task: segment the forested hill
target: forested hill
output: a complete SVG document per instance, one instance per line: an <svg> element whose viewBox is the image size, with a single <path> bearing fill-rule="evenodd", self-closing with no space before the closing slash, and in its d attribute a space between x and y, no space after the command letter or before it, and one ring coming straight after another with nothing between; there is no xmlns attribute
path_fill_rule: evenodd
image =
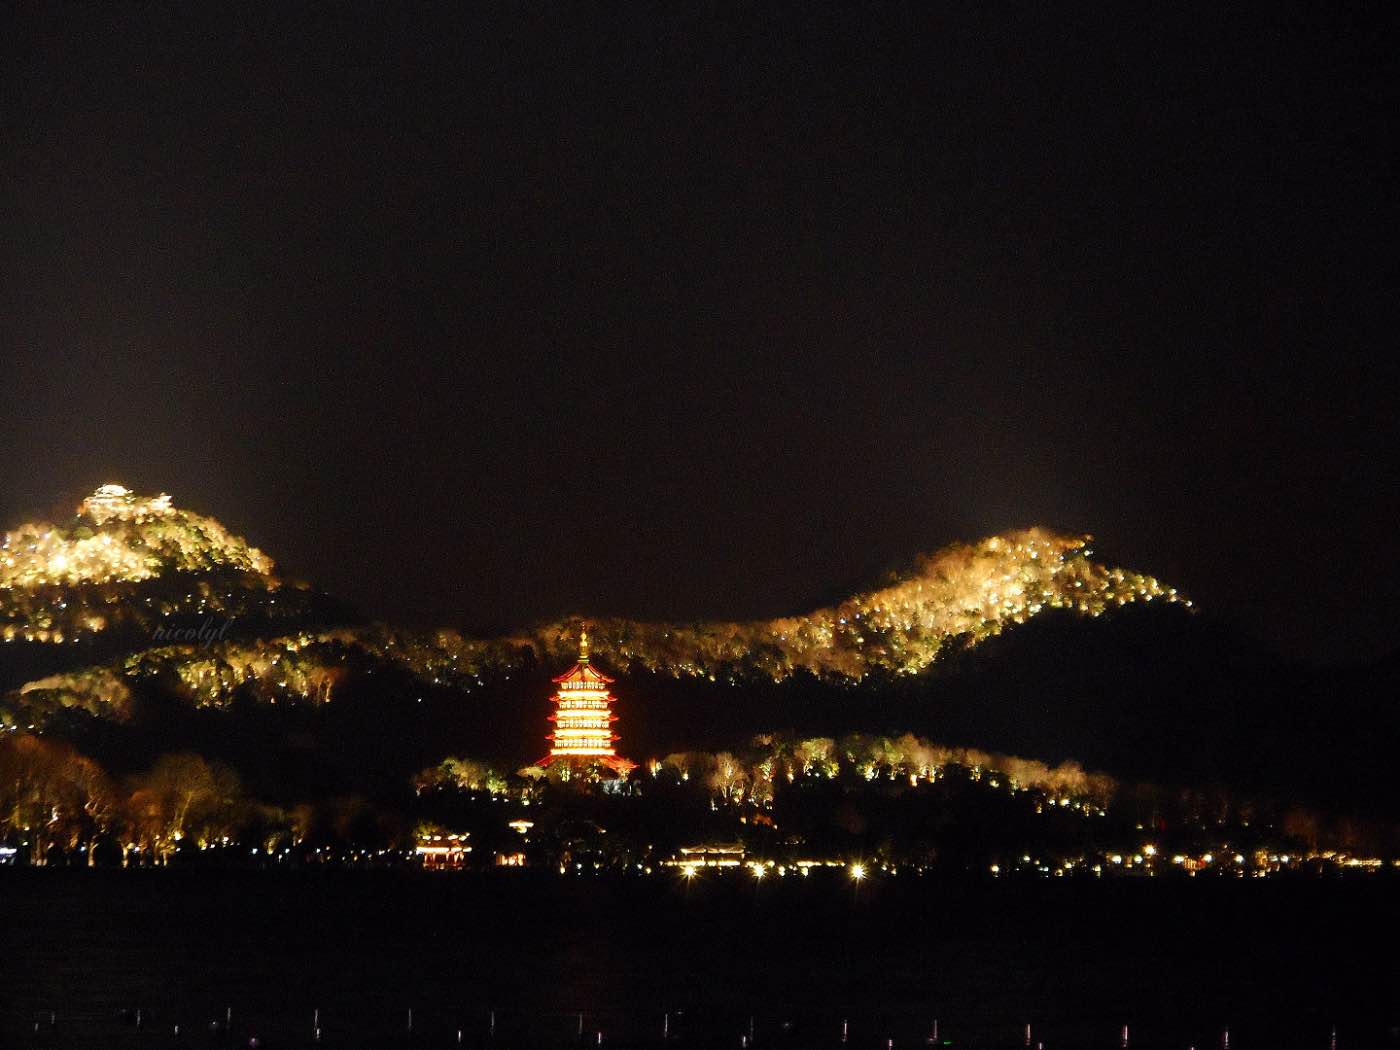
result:
<svg viewBox="0 0 1400 1050"><path fill-rule="evenodd" d="M616 676L623 750L637 758L702 746L720 747L773 729L812 734L917 732L953 744L1081 763L1117 775L1163 782L1220 783L1390 809L1387 747L1395 738L1396 665L1332 676L1292 666L1193 609L1183 595L1152 577L1095 561L1088 539L1034 528L945 547L887 584L801 615L763 621L662 624L607 618L590 620L595 659ZM92 750L120 771L179 747L219 753L247 768L296 760L300 778L393 783L446 754L473 754L524 765L542 748L551 676L571 661L577 643L578 615L490 640L370 624L312 587L286 583L269 557L209 518L175 508L168 496L144 497L110 485L86 500L69 521L26 523L5 534L0 562L0 670L5 676L0 718L9 729L59 736Z"/></svg>

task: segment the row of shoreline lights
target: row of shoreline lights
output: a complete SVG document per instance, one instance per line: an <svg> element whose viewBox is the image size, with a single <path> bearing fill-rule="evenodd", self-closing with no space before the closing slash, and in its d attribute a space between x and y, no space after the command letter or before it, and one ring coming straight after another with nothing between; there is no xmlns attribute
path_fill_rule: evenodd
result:
<svg viewBox="0 0 1400 1050"><path fill-rule="evenodd" d="M736 860L724 861L687 861L673 862L673 866L678 867L686 880L693 880L705 867L722 868L736 868L742 866L749 868L755 879L762 880L775 865L774 861L742 863ZM813 867L845 867L850 878L858 883L864 880L868 874L866 864L859 862L844 864L838 861L804 861L791 864L805 877ZM776 868L780 875L786 873L786 866Z"/></svg>

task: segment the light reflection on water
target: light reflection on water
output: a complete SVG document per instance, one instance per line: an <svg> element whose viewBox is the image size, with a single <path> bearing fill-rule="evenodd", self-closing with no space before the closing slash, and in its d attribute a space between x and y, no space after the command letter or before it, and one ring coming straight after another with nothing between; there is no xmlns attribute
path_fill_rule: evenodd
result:
<svg viewBox="0 0 1400 1050"><path fill-rule="evenodd" d="M676 1045L739 1047L753 1017L755 1046L836 1046L842 1019L850 1021L851 1046L924 1046L934 1016L953 1045L1021 1046L1026 1021L1047 1047L1116 1047L1122 1023L1132 1023L1133 1047L1218 1047L1221 1026L1232 1026L1232 1047L1324 1046L1331 1023L1354 1035L1344 1046L1400 1046L1386 1028L1400 1022L1395 963L1365 965L1355 939L1392 940L1398 931L1396 886L1360 883L1237 884L947 884L926 880L864 885L857 898L844 881L704 881L687 889L667 880L590 877L561 879L518 873L471 876L355 872L255 873L0 871L5 926L0 1031L5 1047L120 1049L175 1046L204 1047L309 1046L319 1008L324 1046L414 1045L485 1046L492 1010L498 1047L577 1046L581 1010L585 1045L659 1045L667 1012ZM233 1029L210 1028L233 1007Z"/></svg>

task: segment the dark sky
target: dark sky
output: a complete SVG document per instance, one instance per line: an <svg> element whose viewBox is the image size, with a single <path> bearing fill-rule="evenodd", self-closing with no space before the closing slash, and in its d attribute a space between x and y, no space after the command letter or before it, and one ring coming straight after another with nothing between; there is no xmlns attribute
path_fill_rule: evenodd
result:
<svg viewBox="0 0 1400 1050"><path fill-rule="evenodd" d="M950 541L1032 523L1097 534L1102 553L1166 579L1257 636L1311 659L1365 659L1395 648L1400 616L1395 119L1398 38L1388 5L1162 7L1141 21L1102 6L946 16L923 4L870 11L751 4L658 14L661 6L511 4L450 15L305 11L260 24L237 12L143 14L31 4L12 12L0 46L0 512L5 523L71 502L106 479L163 491L245 533L287 567L385 617L482 628L575 611L686 618L794 612Z"/></svg>

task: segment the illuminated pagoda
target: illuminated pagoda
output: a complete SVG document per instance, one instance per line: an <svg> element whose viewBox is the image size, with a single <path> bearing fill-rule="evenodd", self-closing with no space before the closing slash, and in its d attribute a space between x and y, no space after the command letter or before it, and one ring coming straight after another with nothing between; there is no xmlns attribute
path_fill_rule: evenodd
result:
<svg viewBox="0 0 1400 1050"><path fill-rule="evenodd" d="M614 700L608 688L613 679L599 672L590 662L587 629L581 631L578 661L567 673L552 679L559 687L554 697L555 711L548 716L555 729L548 737L552 744L551 750L537 765L544 766L563 761L576 766L603 765L625 776L636 764L617 755L614 745L618 738L611 728L617 717L610 709Z"/></svg>

